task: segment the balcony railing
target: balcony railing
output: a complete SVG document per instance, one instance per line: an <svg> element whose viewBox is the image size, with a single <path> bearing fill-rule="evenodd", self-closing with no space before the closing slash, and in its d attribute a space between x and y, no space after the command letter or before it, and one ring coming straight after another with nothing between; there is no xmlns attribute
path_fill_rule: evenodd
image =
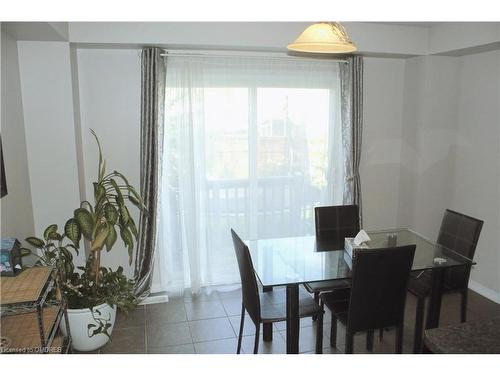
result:
<svg viewBox="0 0 500 375"><path fill-rule="evenodd" d="M252 180L246 179L206 180L207 202L207 211L214 220L211 222L219 222L222 230L230 226L237 226L241 228L247 228L248 237L258 236L260 238L284 236L291 236L309 233L313 233L313 207L320 202L320 190L312 185L302 176L269 177Z"/></svg>

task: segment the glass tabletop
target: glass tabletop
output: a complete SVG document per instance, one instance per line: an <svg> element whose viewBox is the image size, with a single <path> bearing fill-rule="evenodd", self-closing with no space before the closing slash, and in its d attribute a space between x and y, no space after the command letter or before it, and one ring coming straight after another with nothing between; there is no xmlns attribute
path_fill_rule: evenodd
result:
<svg viewBox="0 0 500 375"><path fill-rule="evenodd" d="M265 239L245 241L249 247L255 272L263 286L275 286L341 279L347 279L351 277L351 270L350 259L344 250L344 243L324 242L317 242L315 236L305 236L301 237L294 237ZM391 229L393 230L367 231L371 239L369 248L380 248L389 247L389 236L395 236L392 246L416 245L416 249L412 269L414 271L431 269L439 267L454 267L473 263L472 261L449 249L435 243L408 229ZM444 262L438 262L435 258L443 258Z"/></svg>

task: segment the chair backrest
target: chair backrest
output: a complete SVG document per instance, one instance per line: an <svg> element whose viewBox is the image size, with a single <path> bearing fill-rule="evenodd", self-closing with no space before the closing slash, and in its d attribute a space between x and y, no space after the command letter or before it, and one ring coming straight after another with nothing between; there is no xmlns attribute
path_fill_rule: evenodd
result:
<svg viewBox="0 0 500 375"><path fill-rule="evenodd" d="M359 218L359 210L357 205L345 205L343 206L331 206L315 207L315 221L316 237L318 241L337 242L343 247L345 237L354 237L360 231Z"/></svg>
<svg viewBox="0 0 500 375"><path fill-rule="evenodd" d="M250 254L249 249L232 228L231 230L232 237L238 264L242 288L242 301L248 313L256 325L260 322L260 304L258 287Z"/></svg>
<svg viewBox="0 0 500 375"><path fill-rule="evenodd" d="M352 333L368 330L402 325L403 323L408 281L416 246L411 245L399 247L363 250L356 253L353 260L352 282L347 329Z"/></svg>
<svg viewBox="0 0 500 375"><path fill-rule="evenodd" d="M483 225L483 221L448 209L444 213L437 241L437 243L442 245L472 260L474 256L477 244ZM470 274L470 266L462 267L449 269L446 274L445 283L449 288L456 289L463 289L467 288Z"/></svg>

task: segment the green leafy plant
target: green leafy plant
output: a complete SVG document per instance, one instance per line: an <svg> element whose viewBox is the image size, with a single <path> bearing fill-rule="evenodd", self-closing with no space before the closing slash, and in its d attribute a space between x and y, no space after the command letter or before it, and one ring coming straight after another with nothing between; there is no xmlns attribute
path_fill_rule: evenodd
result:
<svg viewBox="0 0 500 375"><path fill-rule="evenodd" d="M59 286L67 299L70 308L91 308L105 302L127 312L137 304L134 294L134 283L123 274L123 268L119 267L116 271L101 266L101 253L105 248L108 252L114 247L119 234L127 250L130 264L132 263L134 245L138 238L139 232L130 212L128 204L132 205L141 212L146 211L143 199L122 173L116 171L106 174L106 165L99 140L92 129L91 134L95 137L99 153L98 180L93 183L94 191L94 204L84 200L66 222L60 234L57 224L50 224L44 231L43 238L27 237L25 241L38 250L39 264L54 266L58 269ZM88 241L88 252L84 266L75 267L73 253L78 255L82 239ZM31 250L24 248L24 253Z"/></svg>

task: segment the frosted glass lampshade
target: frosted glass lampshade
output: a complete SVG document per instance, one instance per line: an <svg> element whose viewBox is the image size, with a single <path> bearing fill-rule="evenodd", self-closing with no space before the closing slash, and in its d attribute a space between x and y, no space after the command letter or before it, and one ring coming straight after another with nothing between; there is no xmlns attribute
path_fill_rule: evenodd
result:
<svg viewBox="0 0 500 375"><path fill-rule="evenodd" d="M348 53L356 51L357 49L350 39L342 25L338 23L322 23L324 22L311 25L292 43L287 46L288 50L313 53Z"/></svg>

